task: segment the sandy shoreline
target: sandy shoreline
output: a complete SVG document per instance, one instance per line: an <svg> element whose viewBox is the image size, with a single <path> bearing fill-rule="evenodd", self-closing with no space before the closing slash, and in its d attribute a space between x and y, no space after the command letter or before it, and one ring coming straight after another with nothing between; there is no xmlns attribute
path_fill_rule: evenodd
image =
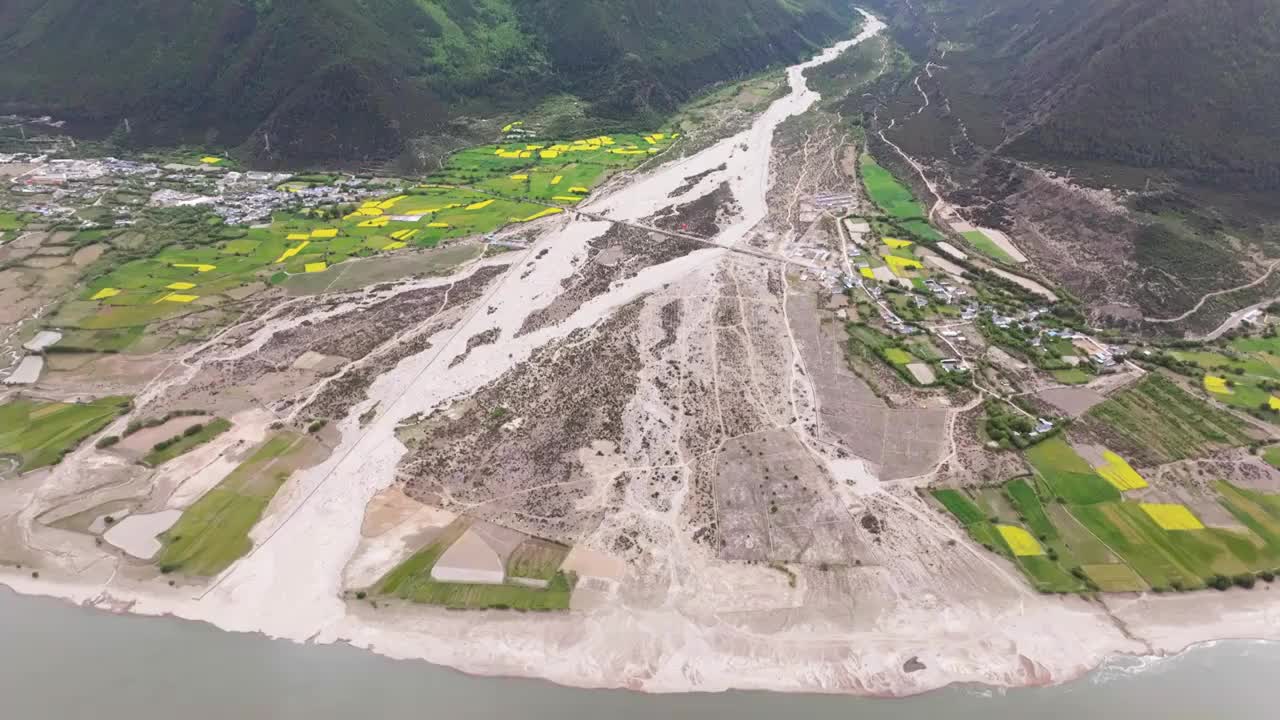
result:
<svg viewBox="0 0 1280 720"><path fill-rule="evenodd" d="M763 662L754 669L740 664L747 659L711 655L700 658L697 676L678 681L666 670L643 677L566 671L558 653L544 657L545 663L514 663L511 656L499 658L507 648L496 647L485 653L427 652L428 647L440 648L438 630L447 625L455 632L472 632L477 624L502 626L513 638L538 638L544 619L497 613L463 613L415 608L408 612L392 609L374 622L358 612L309 637L282 637L264 629L230 627L188 611L196 609L179 598L190 595L190 588L159 594L119 588L107 593L98 587L32 577L7 569L0 573L0 583L23 595L42 596L96 610L204 622L223 630L261 635L306 644L343 644L399 660L423 660L471 675L545 680L561 686L586 689L623 689L648 693L720 692L734 690L835 694L881 698L903 698L959 685L992 688L1038 687L1070 683L1119 658L1139 660L1141 668L1198 647L1225 641L1280 642L1280 606L1266 590L1197 593L1179 596L1123 598L1117 604L1116 613L1164 616L1164 620L1148 620L1130 631L1152 638L1149 648L1115 648L1099 652L1089 659L1066 657L1077 647L1061 646L1057 666L1023 657L1021 664L1033 664L1038 670L1022 677L1002 676L990 666L954 667L929 682L880 683L873 678L847 677L840 683L830 667L785 668ZM1177 622L1186 612L1221 615L1215 622L1188 627ZM558 620L594 624L592 617L574 613ZM580 670L590 658L582 655L567 665ZM645 623L647 617L637 616L631 619ZM948 642L944 632L935 641ZM418 642L433 634L433 642Z"/></svg>

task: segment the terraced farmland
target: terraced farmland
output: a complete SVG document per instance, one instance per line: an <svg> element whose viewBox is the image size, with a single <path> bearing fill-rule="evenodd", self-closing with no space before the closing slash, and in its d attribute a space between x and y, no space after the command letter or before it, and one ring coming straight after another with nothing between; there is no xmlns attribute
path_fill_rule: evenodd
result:
<svg viewBox="0 0 1280 720"><path fill-rule="evenodd" d="M1115 475L1116 486L1103 479L1062 438L1054 438L1026 452L1038 476L1012 480L1000 488L936 490L933 497L967 529L974 540L1018 564L1035 588L1044 592L1191 590L1208 586L1223 587L1232 579L1273 572L1280 566L1280 497L1219 483L1215 500L1241 523L1224 528L1207 525L1192 508L1173 502L1140 502L1120 490L1141 494L1148 486L1123 457L1106 450L1100 471Z"/></svg>
<svg viewBox="0 0 1280 720"><path fill-rule="evenodd" d="M215 327L227 320L217 309L229 307L270 283L280 283L294 275L321 274L350 259L414 248L431 248L454 239L487 234L510 224L528 222L560 213L578 203L615 172L631 168L671 146L679 136L657 133L646 135L628 134L559 142L502 144L471 148L452 155L443 168L424 182L391 196L375 197L356 205L322 208L317 212L278 213L268 227L202 227L211 240L178 240L146 256L126 261L93 278L76 297L63 304L50 322L79 335L84 344L95 345L117 338L117 350L132 348L148 325L181 317L187 325ZM280 187L295 192L333 179L301 177Z"/></svg>
<svg viewBox="0 0 1280 720"><path fill-rule="evenodd" d="M1094 408L1086 415L1091 429L1106 437L1107 444L1123 454L1147 464L1151 464L1204 456L1225 448L1246 445L1254 439L1245 422L1191 395L1163 376L1152 373L1136 386L1118 393Z"/></svg>

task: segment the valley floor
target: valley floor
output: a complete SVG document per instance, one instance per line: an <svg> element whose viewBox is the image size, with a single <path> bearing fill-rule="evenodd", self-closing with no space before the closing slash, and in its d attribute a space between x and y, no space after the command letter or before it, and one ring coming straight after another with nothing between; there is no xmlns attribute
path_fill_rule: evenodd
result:
<svg viewBox="0 0 1280 720"><path fill-rule="evenodd" d="M1014 563L981 547L930 499L924 488L1009 469L968 427L974 412L1003 388L929 392L940 359L916 357L915 382L880 365L851 370L843 320L910 311L869 290L850 303L842 283L857 273L850 250L859 232L824 210L824 197L844 193L854 207L870 206L852 178L864 144L821 112L804 73L879 34L884 25L869 16L859 35L786 72L791 92L772 103L749 128L689 156L616 177L580 206L489 237L516 249L470 257L457 270L284 299L173 355L134 395L134 408L196 407L228 418L231 427L170 462L143 468L122 450L85 443L57 465L4 480L0 493L0 581L22 593L48 595L108 610L181 617L300 642L347 643L395 658L420 658L476 674L537 677L568 685L666 692L746 688L901 696L963 682L1010 687L1056 683L1078 677L1116 654L1161 655L1226 637L1280 640L1280 606L1270 588L1177 594L1051 595L1035 591ZM389 574L440 538L474 532L467 551L433 563L417 587L446 593L444 571L514 573L517 550L534 548L521 572L547 561L576 581L568 612L458 611L415 604L376 590ZM205 548L187 568L160 568L131 543L123 553L73 525L120 502L145 511L107 524L187 510L214 491L234 493L237 509L261 501L243 555ZM903 246L868 262L880 266L946 268L945 256ZM946 345L953 321L931 318L927 335ZM1039 284L994 265L1039 303ZM934 277L963 286L962 273L941 271ZM1147 371L1126 365L1124 383Z"/></svg>

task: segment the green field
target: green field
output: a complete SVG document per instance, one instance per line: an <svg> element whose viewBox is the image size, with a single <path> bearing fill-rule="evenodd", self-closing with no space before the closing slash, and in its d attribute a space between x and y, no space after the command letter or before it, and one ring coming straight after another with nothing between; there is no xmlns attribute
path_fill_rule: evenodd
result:
<svg viewBox="0 0 1280 720"><path fill-rule="evenodd" d="M1058 538L1057 529L1047 514L1036 491L1026 479L1018 479L1006 484L1005 490L1014 506L1019 513L1019 519L1040 541L1047 542Z"/></svg>
<svg viewBox="0 0 1280 720"><path fill-rule="evenodd" d="M1231 513L1245 530L1210 527L1197 530L1164 530L1136 502L1118 499L1099 501L1100 494L1084 498L1090 502L1073 502L1045 478L1018 479L1005 483L1001 496L988 487L977 491L937 490L932 495L963 525L975 541L1017 563L1034 587L1044 592L1135 592L1153 588L1164 590L1194 590L1213 584L1213 578L1233 578L1280 569L1280 497L1219 482L1216 487L1218 502ZM988 518L996 517L1000 523L1018 525L1035 536L1046 552L1042 555L1014 557ZM1064 444L1038 458L1041 465L1052 464L1054 472L1080 474L1082 461Z"/></svg>
<svg viewBox="0 0 1280 720"><path fill-rule="evenodd" d="M1245 422L1224 411L1213 407L1183 390L1171 381L1157 373L1150 373L1139 385L1118 393L1089 411L1086 417L1094 427L1115 438L1107 443L1122 454L1150 460L1150 464L1200 457L1221 449L1249 444L1252 439Z"/></svg>
<svg viewBox="0 0 1280 720"><path fill-rule="evenodd" d="M4 211L0 210L0 231L12 231L22 229L26 224L32 220L34 216L29 214L10 211Z"/></svg>
<svg viewBox="0 0 1280 720"><path fill-rule="evenodd" d="M1272 466L1280 470L1280 446L1273 446L1265 449L1262 456L1265 461Z"/></svg>
<svg viewBox="0 0 1280 720"><path fill-rule="evenodd" d="M1025 454L1027 459L1046 483L1056 499L1060 498L1069 505L1087 505L1120 499L1119 491L1096 473L1092 467L1070 447L1062 436L1056 436L1030 447Z"/></svg>
<svg viewBox="0 0 1280 720"><path fill-rule="evenodd" d="M993 259L1004 262L1012 262L1013 258L1003 249L993 241L984 233L977 230L962 233L962 236L976 249L983 254Z"/></svg>
<svg viewBox="0 0 1280 720"><path fill-rule="evenodd" d="M513 583L495 584L472 584L441 582L431 578L431 570L447 549L470 528L470 520L459 518L445 528L439 536L389 572L371 590L376 594L393 596L416 603L439 605L454 609L509 609L543 611L568 609L575 578L557 569L569 550L554 543L536 540L527 540L513 552L507 566L508 575L549 580L548 588L535 588ZM511 573L514 568L519 574Z"/></svg>
<svg viewBox="0 0 1280 720"><path fill-rule="evenodd" d="M512 553L507 562L506 572L509 577L529 578L550 581L555 577L571 548L561 544L538 539L529 539L520 544Z"/></svg>
<svg viewBox="0 0 1280 720"><path fill-rule="evenodd" d="M971 499L961 491L952 489L936 490L933 495L939 502L959 520L961 524L967 526L971 524L985 521L987 518Z"/></svg>
<svg viewBox="0 0 1280 720"><path fill-rule="evenodd" d="M1092 375L1079 368L1070 368L1072 369L1058 370L1051 371L1052 376L1059 383L1067 385L1074 385L1085 384L1089 382L1093 379Z"/></svg>
<svg viewBox="0 0 1280 720"><path fill-rule="evenodd" d="M894 370L903 381L909 384L919 386L920 384L906 367L908 364L917 362L927 364L938 360L942 357L927 338L921 338L906 340L890 336L868 325L857 323L848 323L845 328L850 338L848 348L849 352L871 361L878 360ZM939 369L938 375L944 375Z"/></svg>
<svg viewBox="0 0 1280 720"><path fill-rule="evenodd" d="M353 258L393 253L410 248L432 248L453 239L490 233L505 226L557 214L581 201L612 173L631 168L671 146L677 136L624 134L570 141L538 143L533 151L524 143L474 147L455 153L427 182L353 204L277 214L268 227L245 228L222 226L214 219L202 219L194 226L167 228L163 235L180 238L146 253L125 253L123 262L92 275L78 295L62 305L49 322L79 336L79 346L127 350L139 343L147 325L180 317L190 324L215 326L228 320L227 315L212 310L230 306L268 283L278 284L292 277L312 275L333 279L327 269ZM297 177L281 187L288 190L330 181L329 177Z"/></svg>
<svg viewBox="0 0 1280 720"><path fill-rule="evenodd" d="M1197 366L1207 375L1220 376L1232 383L1231 393L1210 393L1202 388L1201 391L1219 402L1251 411L1260 411L1268 415L1275 413L1270 406L1272 395L1280 397L1280 337L1246 337L1233 340L1221 349L1187 350L1172 351L1167 354L1179 361Z"/></svg>
<svg viewBox="0 0 1280 720"><path fill-rule="evenodd" d="M878 164L870 154L862 154L860 164L863 181L871 200L898 225L925 240L937 241L942 239L941 235L928 224L925 209L915 198L909 188L900 182L886 169Z"/></svg>
<svg viewBox="0 0 1280 720"><path fill-rule="evenodd" d="M193 432L175 437L163 442L164 447L155 448L141 459L144 463L152 467L156 467L191 450L200 445L213 439L227 430L231 428L231 422L221 418L216 418L211 421L202 425L192 427Z"/></svg>
<svg viewBox="0 0 1280 720"><path fill-rule="evenodd" d="M282 431L264 442L244 461L215 487L189 507L174 526L159 537L165 546L156 561L162 572L177 572L197 576L213 576L223 571L253 547L248 534L261 518L270 501L292 473L288 466L313 442L304 436Z"/></svg>
<svg viewBox="0 0 1280 720"><path fill-rule="evenodd" d="M129 408L129 398L112 396L87 403L48 403L18 399L0 406L0 454L19 458L19 471L24 472L57 463L86 438L99 431Z"/></svg>
<svg viewBox="0 0 1280 720"><path fill-rule="evenodd" d="M531 143L511 143L474 147L452 155L443 168L429 177L432 183L474 187L501 197L564 205L573 205L614 173L634 166L669 147L678 136L661 133L642 135L627 133L569 141L551 141Z"/></svg>

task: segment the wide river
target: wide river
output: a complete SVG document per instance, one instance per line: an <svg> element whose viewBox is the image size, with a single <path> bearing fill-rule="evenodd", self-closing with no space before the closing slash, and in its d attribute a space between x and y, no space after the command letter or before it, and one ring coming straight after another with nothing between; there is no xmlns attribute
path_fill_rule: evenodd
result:
<svg viewBox="0 0 1280 720"><path fill-rule="evenodd" d="M1200 648L1175 658L1154 662L1118 662L1079 681L1059 687L996 692L977 688L954 688L908 699L874 700L833 696L733 692L714 694L664 695L570 689L536 681L472 677L419 661L397 661L345 646L296 644L255 635L228 633L205 624L173 619L117 615L43 598L22 597L0 587L0 718L7 720L72 720L81 718L143 720L315 720L365 718L518 718L530 720L673 720L682 718L896 720L984 720L1016 718L1205 720L1270 719L1280 717L1280 699L1269 690L1280 674L1280 645L1233 642Z"/></svg>

